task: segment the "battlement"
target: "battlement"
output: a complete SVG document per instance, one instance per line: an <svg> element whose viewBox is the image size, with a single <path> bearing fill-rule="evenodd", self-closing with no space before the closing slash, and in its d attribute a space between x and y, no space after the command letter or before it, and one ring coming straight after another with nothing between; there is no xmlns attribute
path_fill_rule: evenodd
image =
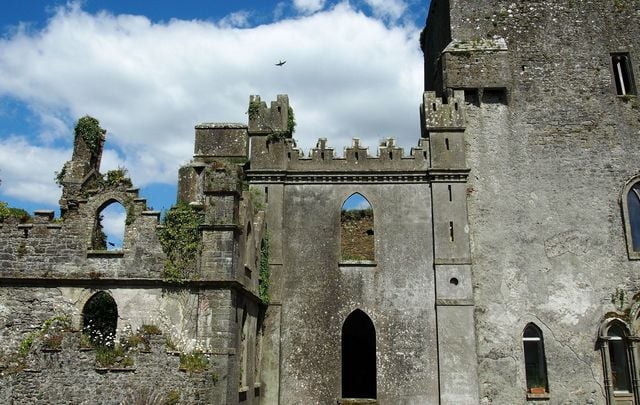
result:
<svg viewBox="0 0 640 405"><path fill-rule="evenodd" d="M423 93L423 102L421 106L421 111L423 127L423 138L430 130L463 130L466 125L466 119L464 109L464 91L454 91L452 97L449 97L448 103L442 98L436 96L436 92L432 91L427 91Z"/></svg>
<svg viewBox="0 0 640 405"><path fill-rule="evenodd" d="M247 112L249 120L248 130L252 135L261 134L267 135L275 133L284 133L289 131L289 100L287 95L278 95L276 101L272 101L270 107L267 107L267 104L261 100L260 96L256 95L250 95L249 107Z"/></svg>

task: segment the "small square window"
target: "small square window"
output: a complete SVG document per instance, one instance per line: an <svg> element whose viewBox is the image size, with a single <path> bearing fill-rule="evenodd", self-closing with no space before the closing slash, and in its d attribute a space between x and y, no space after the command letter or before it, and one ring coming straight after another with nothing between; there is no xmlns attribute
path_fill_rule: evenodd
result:
<svg viewBox="0 0 640 405"><path fill-rule="evenodd" d="M636 91L635 81L633 75L633 71L630 58L628 53L611 53L612 69L617 95L623 96L628 95L633 95L637 94Z"/></svg>

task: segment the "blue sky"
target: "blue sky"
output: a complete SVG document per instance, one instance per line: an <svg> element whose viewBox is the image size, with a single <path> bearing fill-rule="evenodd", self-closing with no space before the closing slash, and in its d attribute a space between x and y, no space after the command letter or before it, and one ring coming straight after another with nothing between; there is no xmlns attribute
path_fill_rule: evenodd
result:
<svg viewBox="0 0 640 405"><path fill-rule="evenodd" d="M54 174L71 156L74 122L86 113L98 118L108 133L101 171L126 166L134 182L155 209L168 209L174 202L178 166L189 161L193 152L193 126L201 122L245 122L249 94L258 94L267 102L281 93L288 93L298 124L295 138L306 155L321 136L340 153L357 136L375 154L379 139L394 136L407 151L419 138L418 108L422 86L422 58L417 40L428 10L428 2L413 0L378 0L188 1L82 1L31 0L0 2L0 200L28 209L56 209L60 191L54 183ZM272 65L280 59L288 61L281 69Z"/></svg>

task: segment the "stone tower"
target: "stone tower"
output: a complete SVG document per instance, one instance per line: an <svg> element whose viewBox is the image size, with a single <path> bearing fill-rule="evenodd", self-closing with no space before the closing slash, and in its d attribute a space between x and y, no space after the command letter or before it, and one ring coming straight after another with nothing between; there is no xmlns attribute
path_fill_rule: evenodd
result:
<svg viewBox="0 0 640 405"><path fill-rule="evenodd" d="M638 256L632 245L633 198L632 189L640 169L635 158L639 152L640 117L634 77L638 77L639 3L635 1L611 1L516 2L432 0L422 43L425 59L425 89L450 100L464 92L466 167L470 168L466 193L467 197L479 389L478 404L521 404L533 399L552 403L639 404L637 353L635 347L637 328Z"/></svg>

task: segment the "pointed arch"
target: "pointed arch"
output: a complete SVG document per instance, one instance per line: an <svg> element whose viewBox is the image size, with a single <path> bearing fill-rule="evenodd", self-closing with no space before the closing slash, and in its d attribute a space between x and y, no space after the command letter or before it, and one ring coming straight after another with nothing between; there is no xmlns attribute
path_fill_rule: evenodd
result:
<svg viewBox="0 0 640 405"><path fill-rule="evenodd" d="M607 396L607 404L612 405L623 399L628 401L633 395L636 404L640 399L640 394L632 383L632 377L636 372L633 361L631 361L635 351L630 345L634 343L630 338L630 331L626 323L618 318L610 318L602 323L599 329L599 342L602 360L604 379L604 383Z"/></svg>
<svg viewBox="0 0 640 405"><path fill-rule="evenodd" d="M627 181L624 186L620 197L622 205L623 222L627 246L628 255L630 259L640 259L640 175L636 175Z"/></svg>
<svg viewBox="0 0 640 405"><path fill-rule="evenodd" d="M377 395L376 346L376 334L374 325L368 315L360 309L355 309L345 320L342 327L342 398L359 398L376 399Z"/></svg>
<svg viewBox="0 0 640 405"><path fill-rule="evenodd" d="M543 334L539 327L534 323L530 323L525 326L522 334L523 348L525 363L525 369L527 392L531 394L543 394L549 392L546 359L545 355Z"/></svg>
<svg viewBox="0 0 640 405"><path fill-rule="evenodd" d="M124 204L120 201L114 198L110 198L101 204L96 211L93 229L91 236L91 250L121 250L124 242L124 238L127 214Z"/></svg>
<svg viewBox="0 0 640 405"><path fill-rule="evenodd" d="M94 345L112 345L116 336L118 313L117 304L111 295L104 291L99 291L88 299L83 308L82 314L83 322L83 331L89 338Z"/></svg>
<svg viewBox="0 0 640 405"><path fill-rule="evenodd" d="M374 214L372 205L366 197L360 193L356 192L347 197L341 207L341 260L374 261L375 257L374 220Z"/></svg>

